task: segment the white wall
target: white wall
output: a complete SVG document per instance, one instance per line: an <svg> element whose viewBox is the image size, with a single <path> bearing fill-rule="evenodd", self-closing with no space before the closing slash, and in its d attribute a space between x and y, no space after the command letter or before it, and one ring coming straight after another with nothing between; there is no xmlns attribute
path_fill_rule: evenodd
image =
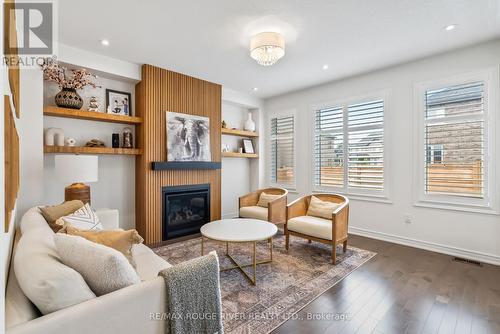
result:
<svg viewBox="0 0 500 334"><path fill-rule="evenodd" d="M222 157L222 192L221 196L222 218L232 218L238 216L238 197L248 193L259 188L264 184L263 171L261 167L262 159L234 158ZM223 101L222 106L222 119L226 121L228 128L237 128L242 129L248 117L248 112L251 111L253 120L256 124L256 131L263 136L261 117L262 112L262 100L245 93L232 90L227 88L223 88L222 97ZM222 135L221 143L229 145L230 151L235 151L242 146L242 138L234 136ZM260 153L264 152L262 137L253 140L255 152Z"/></svg>
<svg viewBox="0 0 500 334"><path fill-rule="evenodd" d="M465 73L500 66L500 39L488 43L358 76L269 99L265 103L267 123L271 114L295 110L296 116L297 181L296 192L290 195L290 199L312 192L311 161L312 157L311 146L312 123L309 117L313 104L360 96L387 89L390 94L385 116L386 128L391 139L386 143L385 148L389 153L389 161L391 173L388 181L392 186L390 190L390 204L356 200L351 200L350 232L451 254L473 258L486 262L500 264L500 217L496 215L482 214L418 207L414 206L412 184L412 160L413 156L412 135L412 122L414 110L413 102L414 84L418 82L444 78ZM405 215L411 215L413 223L405 224L404 219ZM496 109L497 119L500 112Z"/></svg>
<svg viewBox="0 0 500 334"><path fill-rule="evenodd" d="M244 158L232 158L222 157L222 192L221 196L222 214L222 218L233 218L238 216L238 197L250 192L251 175L250 174L250 159ZM247 118L249 109L225 101L222 105L222 119L226 121L228 128L243 128L243 124ZM229 145L229 151L237 151L242 145L242 138L234 136L222 135L221 143Z"/></svg>
<svg viewBox="0 0 500 334"><path fill-rule="evenodd" d="M45 83L46 90L40 68L21 69L21 94L22 117L19 123L21 172L21 186L17 212L21 214L34 205L61 203L64 199L64 187L68 186L58 180L54 168L54 154L43 154L43 138L44 128L53 127L62 127L66 134L76 139L79 146L89 140L95 138L105 141L107 146L111 146L111 133L121 133L126 125L42 116L44 104L54 105L53 97L58 91L57 85ZM135 156L111 156L99 155L99 181L91 184L92 206L96 208L114 208L120 210L120 226L125 229L135 227ZM88 88L80 92L84 100L84 108L88 108L88 100L93 94L100 99L102 112L105 108L104 89L109 88L132 93L132 101L135 101L134 96L136 76L140 74L140 65L119 61L113 62L111 58L89 53L85 51L62 46L64 62L86 67L100 74L97 83L104 87L96 90Z"/></svg>
<svg viewBox="0 0 500 334"><path fill-rule="evenodd" d="M98 182L90 183L92 203L93 208L111 208L118 209L120 213L120 226L125 229L135 228L135 156L109 155L99 155L99 169ZM75 138L77 146L83 146L91 139L101 139L107 146L111 147L112 133L119 133L122 141L122 133L124 128L128 127L132 129L135 142L135 127L123 124L119 124L89 121L45 116L42 121L44 130L52 127L63 128L65 136ZM91 96L96 96L100 103L99 111L105 112L105 88L121 91L132 92L132 106L134 106L135 96L135 86L134 82L116 80L104 77L100 77L94 81L102 88L95 88L88 87L79 92L84 101L84 109L88 109L88 102ZM61 203L64 199L64 188L69 185L59 181L55 172L54 159L55 154L45 154L43 165L45 188L43 199L45 203L50 204ZM55 83L44 82L44 105L54 105L54 96L60 90Z"/></svg>

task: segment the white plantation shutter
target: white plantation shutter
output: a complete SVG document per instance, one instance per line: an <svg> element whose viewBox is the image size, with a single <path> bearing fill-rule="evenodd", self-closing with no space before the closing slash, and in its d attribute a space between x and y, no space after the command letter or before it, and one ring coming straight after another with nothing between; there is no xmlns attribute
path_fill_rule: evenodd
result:
<svg viewBox="0 0 500 334"><path fill-rule="evenodd" d="M285 117L279 117L271 118L270 140L271 142L270 152L271 156L270 158L271 166L270 165L271 182L285 186L291 186L295 183L294 164L294 116L287 116Z"/></svg>
<svg viewBox="0 0 500 334"><path fill-rule="evenodd" d="M315 166L314 175L315 185L319 186L334 187L343 187L344 183L344 139L343 116L343 107L335 107L318 110L315 115L315 135L314 152Z"/></svg>
<svg viewBox="0 0 500 334"><path fill-rule="evenodd" d="M384 122L384 104L383 100L377 100L348 106L348 184L349 188L383 190L383 174Z"/></svg>
<svg viewBox="0 0 500 334"><path fill-rule="evenodd" d="M426 91L425 96L425 119L424 124L425 138L424 152L425 164L425 193L430 194L439 194L484 198L484 185L485 173L484 169L485 123L484 82L474 82L466 84L452 86Z"/></svg>
<svg viewBox="0 0 500 334"><path fill-rule="evenodd" d="M315 112L314 163L314 181L316 187L333 187L342 188L346 191L353 190L364 190L380 192L384 190L384 166L383 162L384 134L384 100L376 100L367 102L320 109Z"/></svg>

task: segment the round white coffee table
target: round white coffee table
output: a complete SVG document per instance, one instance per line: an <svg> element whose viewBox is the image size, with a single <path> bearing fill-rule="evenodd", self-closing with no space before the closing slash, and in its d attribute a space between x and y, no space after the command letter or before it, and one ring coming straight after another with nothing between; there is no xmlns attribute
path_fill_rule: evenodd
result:
<svg viewBox="0 0 500 334"><path fill-rule="evenodd" d="M238 269L249 279L252 284L256 285L256 266L260 264L268 263L272 262L272 256L273 248L272 237L277 233L277 229L276 225L262 220L239 218L234 219L225 219L216 221L203 225L200 230L202 235L201 240L201 254L204 255L204 248L205 238L212 240L226 243L226 254L230 260L234 263L233 267L224 268L220 271ZM229 252L229 243L253 243L252 264L240 264L233 258ZM269 259L261 261L257 261L256 256L256 247L257 241L267 240L269 244L270 255ZM250 277L243 268L253 266L253 277Z"/></svg>

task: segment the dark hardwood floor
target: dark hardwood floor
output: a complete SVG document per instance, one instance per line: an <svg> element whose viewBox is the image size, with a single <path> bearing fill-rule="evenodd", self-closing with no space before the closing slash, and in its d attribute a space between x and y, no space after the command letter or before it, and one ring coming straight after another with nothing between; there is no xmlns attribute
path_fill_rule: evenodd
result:
<svg viewBox="0 0 500 334"><path fill-rule="evenodd" d="M375 257L352 273L343 280L320 296L298 313L296 318L287 321L271 333L306 333L310 334L323 333L469 333L500 333L500 267L489 265L478 266L454 261L449 256L362 237L351 236L349 241L352 246L370 250L378 253ZM336 315L347 316L347 320L335 320ZM323 320L310 320L311 316L322 317Z"/></svg>

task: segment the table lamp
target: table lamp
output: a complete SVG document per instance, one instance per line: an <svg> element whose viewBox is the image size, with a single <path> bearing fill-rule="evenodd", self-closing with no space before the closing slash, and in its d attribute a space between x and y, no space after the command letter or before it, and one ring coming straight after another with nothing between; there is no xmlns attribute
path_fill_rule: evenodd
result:
<svg viewBox="0 0 500 334"><path fill-rule="evenodd" d="M97 182L98 178L98 156L82 155L55 155L55 167L57 178L62 180L64 182L71 183L71 185L65 188L65 201L76 200L80 200L84 203L90 203L90 187L83 183L88 182Z"/></svg>

